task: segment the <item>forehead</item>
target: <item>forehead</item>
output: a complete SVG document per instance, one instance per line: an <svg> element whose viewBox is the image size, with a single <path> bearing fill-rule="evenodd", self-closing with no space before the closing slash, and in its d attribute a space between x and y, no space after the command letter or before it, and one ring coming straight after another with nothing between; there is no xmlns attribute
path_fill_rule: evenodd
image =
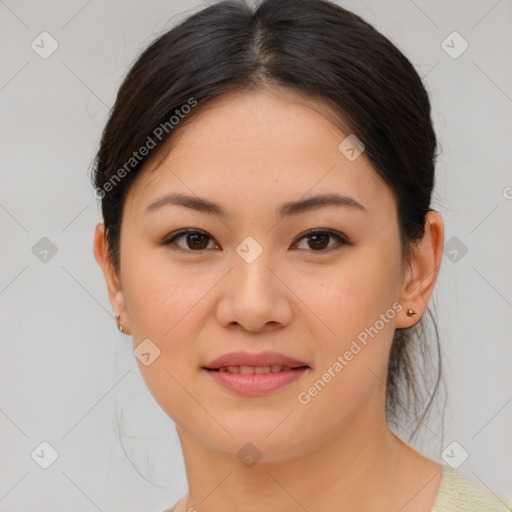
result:
<svg viewBox="0 0 512 512"><path fill-rule="evenodd" d="M222 203L244 206L267 203L272 200L297 199L311 193L337 192L352 196L371 210L371 203L381 202L383 207L393 206L392 194L385 183L375 171L363 152L356 160L351 161L339 150L339 145L351 132L342 130L334 123L335 115L326 104L285 89L273 91L258 91L230 93L211 101L177 132L173 135L161 158L157 158L141 172L135 192L138 202L146 203L169 191L180 191L211 198Z"/></svg>
<svg viewBox="0 0 512 512"><path fill-rule="evenodd" d="M286 156L288 160L295 154L298 160L313 149L317 156L337 154L339 142L347 135L334 126L335 115L323 102L303 96L288 89L280 88L273 90L256 90L241 92L231 92L211 101L199 112L179 135L179 141L173 143L174 149L171 159L176 161L183 155L188 158L192 150L197 155L207 153L227 157L231 154L235 158L245 151L270 153L278 160L280 152Z"/></svg>

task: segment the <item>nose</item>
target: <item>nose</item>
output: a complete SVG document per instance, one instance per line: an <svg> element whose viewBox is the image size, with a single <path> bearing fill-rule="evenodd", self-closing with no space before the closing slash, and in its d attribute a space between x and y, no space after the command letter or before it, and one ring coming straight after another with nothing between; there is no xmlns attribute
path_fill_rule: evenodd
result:
<svg viewBox="0 0 512 512"><path fill-rule="evenodd" d="M270 251L263 251L254 261L249 262L237 254L234 255L233 266L231 270L223 281L222 295L219 301L217 309L217 320L226 328L238 325L248 331L253 332L275 330L282 328L290 322L293 315L292 302L293 292L282 282L286 282L270 256Z"/></svg>

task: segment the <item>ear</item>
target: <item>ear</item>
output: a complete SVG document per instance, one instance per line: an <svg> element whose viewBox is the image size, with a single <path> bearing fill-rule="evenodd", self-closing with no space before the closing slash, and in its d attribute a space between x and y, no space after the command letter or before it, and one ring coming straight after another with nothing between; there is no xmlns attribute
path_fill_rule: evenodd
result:
<svg viewBox="0 0 512 512"><path fill-rule="evenodd" d="M421 241L414 245L412 249L410 265L405 272L404 281L399 300L403 307L396 323L396 328L406 328L416 324L426 309L436 283L441 264L444 242L444 225L442 217L438 212L427 212L425 223L425 234ZM418 313L411 317L406 314L409 308Z"/></svg>
<svg viewBox="0 0 512 512"><path fill-rule="evenodd" d="M94 237L93 250L95 257L103 272L107 287L109 299L116 315L120 314L119 323L123 328L124 334L130 334L130 329L128 316L126 312L126 307L125 300L119 276L113 266L111 262L110 254L107 240L105 237L105 228L103 223L99 223L96 227Z"/></svg>

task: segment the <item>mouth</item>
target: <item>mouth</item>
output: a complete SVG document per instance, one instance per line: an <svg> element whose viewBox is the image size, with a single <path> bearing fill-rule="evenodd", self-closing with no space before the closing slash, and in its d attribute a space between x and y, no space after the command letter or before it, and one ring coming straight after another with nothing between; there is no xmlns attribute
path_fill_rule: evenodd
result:
<svg viewBox="0 0 512 512"><path fill-rule="evenodd" d="M258 366L245 366L247 365L238 366L236 365L224 366L217 368L202 368L208 371L218 372L222 372L234 374L242 374L246 375L251 374L264 374L286 372L309 368L308 364L294 367L280 365L278 364L272 364L274 365Z"/></svg>
<svg viewBox="0 0 512 512"><path fill-rule="evenodd" d="M203 366L204 369L225 372L248 374L249 373L277 373L302 367L308 367L307 363L280 353L267 351L258 353L252 353L244 351L227 353L211 361Z"/></svg>
<svg viewBox="0 0 512 512"><path fill-rule="evenodd" d="M258 364L254 362L252 366L245 359L246 364L236 364L231 355L231 364L224 363L201 368L204 373L224 390L228 390L238 396L253 397L268 395L289 386L311 370L310 366L301 362L281 357L282 364L274 363L270 364L267 358L262 365L260 353Z"/></svg>

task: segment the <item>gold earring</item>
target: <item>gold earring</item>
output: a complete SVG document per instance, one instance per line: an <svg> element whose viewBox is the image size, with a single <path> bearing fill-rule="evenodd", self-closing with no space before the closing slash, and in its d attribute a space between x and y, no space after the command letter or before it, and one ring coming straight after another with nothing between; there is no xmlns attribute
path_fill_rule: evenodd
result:
<svg viewBox="0 0 512 512"><path fill-rule="evenodd" d="M116 321L118 328L121 333L123 333L123 327L119 321L120 317L120 314L116 314Z"/></svg>
<svg viewBox="0 0 512 512"><path fill-rule="evenodd" d="M407 315L411 317L412 316L418 313L415 312L415 311L409 308L408 307L407 314Z"/></svg>

